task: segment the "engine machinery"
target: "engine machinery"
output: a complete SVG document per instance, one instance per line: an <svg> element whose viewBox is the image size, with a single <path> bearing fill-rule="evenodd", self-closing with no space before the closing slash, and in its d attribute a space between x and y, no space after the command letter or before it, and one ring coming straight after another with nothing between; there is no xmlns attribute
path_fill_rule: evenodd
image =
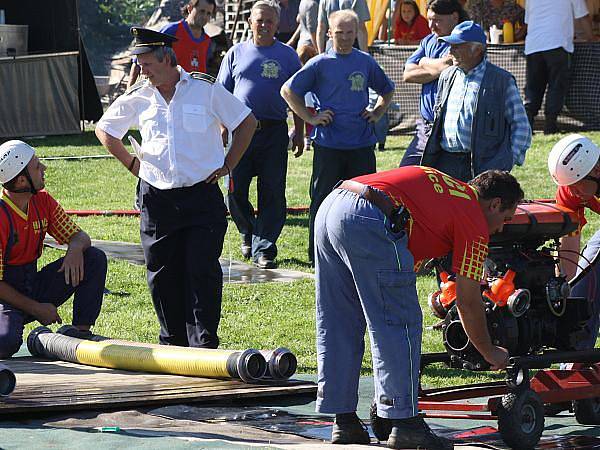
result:
<svg viewBox="0 0 600 450"><path fill-rule="evenodd" d="M546 348L573 350L591 313L587 298L570 297L570 288L564 276L558 275L558 261L557 254L560 237L569 234L578 228L578 220L576 214L549 201L525 201L519 205L513 219L505 224L502 232L491 236L488 257L485 264L486 276L481 288L489 333L494 344L507 348L511 356L532 355ZM455 302L456 298L455 280L446 272L440 270L440 290L429 295L429 304L434 314L444 320L442 325L444 346L450 357L450 366L472 370L487 370L490 366L470 342L461 323ZM578 254L564 256L576 261Z"/></svg>

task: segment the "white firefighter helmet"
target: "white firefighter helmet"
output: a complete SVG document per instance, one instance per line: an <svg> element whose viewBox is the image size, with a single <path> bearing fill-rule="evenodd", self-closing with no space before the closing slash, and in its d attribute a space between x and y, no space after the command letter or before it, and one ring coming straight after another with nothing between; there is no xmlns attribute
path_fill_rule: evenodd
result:
<svg viewBox="0 0 600 450"><path fill-rule="evenodd" d="M598 162L600 155L600 149L587 137L577 134L573 134L563 138L555 144L550 153L548 159L548 169L555 183L560 186L564 186L571 185L579 181L589 174Z"/></svg>
<svg viewBox="0 0 600 450"><path fill-rule="evenodd" d="M0 145L0 183L3 184L13 179L24 169L25 169L35 153L33 148L24 142L17 140L11 140Z"/></svg>

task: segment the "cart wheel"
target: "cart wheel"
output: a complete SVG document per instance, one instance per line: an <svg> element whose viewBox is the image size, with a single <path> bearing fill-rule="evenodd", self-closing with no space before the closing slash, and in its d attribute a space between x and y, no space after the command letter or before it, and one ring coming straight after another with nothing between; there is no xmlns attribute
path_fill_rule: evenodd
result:
<svg viewBox="0 0 600 450"><path fill-rule="evenodd" d="M600 398L591 398L578 400L573 401L573 406L575 415L577 422L581 424L592 425L600 425Z"/></svg>
<svg viewBox="0 0 600 450"><path fill-rule="evenodd" d="M504 442L512 448L516 448L524 450L533 449L539 441L544 428L544 410L543 405L538 395L530 389L528 389L515 393L508 393L502 397L502 401L498 409L498 425L499 431Z"/></svg>
<svg viewBox="0 0 600 450"><path fill-rule="evenodd" d="M375 401L373 401L370 408L370 417L371 427L375 436L378 441L382 442L387 441L392 429L392 422L390 419L379 417L377 414L377 406Z"/></svg>

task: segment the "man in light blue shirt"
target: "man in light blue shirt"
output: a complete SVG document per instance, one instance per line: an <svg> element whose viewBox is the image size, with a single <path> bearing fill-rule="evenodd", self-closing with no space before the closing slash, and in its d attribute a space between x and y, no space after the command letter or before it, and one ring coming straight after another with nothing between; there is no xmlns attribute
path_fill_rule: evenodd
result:
<svg viewBox="0 0 600 450"><path fill-rule="evenodd" d="M287 170L287 152L289 140L287 124L287 106L279 92L283 83L301 68L300 60L293 49L274 38L279 16L278 5L270 0L259 0L251 8L250 23L253 33L252 40L237 44L228 51L222 62L217 80L237 98L250 108L259 121L257 130L245 154L231 174L235 189L227 196L230 213L242 237L241 252L245 258L251 258L260 269L272 269L276 267L277 242L286 220L286 201L285 194ZM294 115L294 129L293 147L297 157L301 154L303 147L303 122ZM258 213L254 216L254 208L249 199L250 180L256 176Z"/></svg>
<svg viewBox="0 0 600 450"><path fill-rule="evenodd" d="M456 26L450 35L439 38L452 46L450 52L455 64L441 73L434 111L435 115L432 135L425 148L422 164L434 167L466 182L487 169L510 170L515 164L522 165L531 142L531 130L523 104L512 75L489 62L486 57L486 37L481 27L470 20Z"/></svg>
<svg viewBox="0 0 600 450"><path fill-rule="evenodd" d="M321 203L332 190L337 182L377 171L374 149L377 139L372 125L379 120L389 106L394 90L394 84L369 54L353 48L358 28L359 18L352 10L343 10L331 13L329 34L333 41L332 49L313 58L284 84L281 91L283 97L294 112L307 122L315 126L311 136L314 149L310 194L311 200L309 222L309 259L313 261L314 218ZM317 113L315 117L307 110L304 100L306 92L313 92ZM373 108L369 110L369 87L380 96Z"/></svg>

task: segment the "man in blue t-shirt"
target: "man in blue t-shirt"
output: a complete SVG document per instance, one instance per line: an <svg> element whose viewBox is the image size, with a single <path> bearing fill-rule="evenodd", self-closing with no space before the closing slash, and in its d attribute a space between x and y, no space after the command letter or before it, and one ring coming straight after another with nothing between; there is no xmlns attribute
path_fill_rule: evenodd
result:
<svg viewBox="0 0 600 450"><path fill-rule="evenodd" d="M329 35L333 42L332 49L312 59L282 87L281 93L293 111L306 121L315 126L311 137L314 144L313 169L310 190L311 197L309 227L309 259L313 262L314 219L319 206L338 181L377 171L374 149L377 140L372 126L385 112L392 98L394 85L371 56L352 47L357 33L359 17L352 10L342 10L331 13ZM317 114L313 117L305 106L304 97L307 92L313 92ZM380 95L372 111L367 109L369 102L369 87Z"/></svg>
<svg viewBox="0 0 600 450"><path fill-rule="evenodd" d="M416 51L407 59L403 75L403 80L408 83L415 83L422 84L420 103L421 118L417 119L415 136L409 145L401 161L399 166L419 165L425 146L430 135L434 117L433 109L438 87L438 79L442 71L453 65L453 61L449 53L450 45L437 38L449 35L458 23L468 20L468 16L458 0L429 0L427 4L427 17L432 34L425 37L420 43Z"/></svg>
<svg viewBox="0 0 600 450"><path fill-rule="evenodd" d="M286 203L285 194L287 167L288 132L287 125L287 105L279 93L284 82L302 67L295 50L273 38L279 23L279 5L267 0L259 0L252 7L249 21L253 35L252 40L233 46L227 53L219 69L218 80L236 97L248 106L259 121L253 140L239 163L231 174L235 189L228 196L228 204L231 215L242 237L242 253L245 258L252 257L257 267L267 269L274 268L277 251L276 243L286 219ZM303 152L304 122L294 114L294 127L293 150L296 158ZM253 176L257 176L258 216L254 217L254 209L248 199L249 187Z"/></svg>

